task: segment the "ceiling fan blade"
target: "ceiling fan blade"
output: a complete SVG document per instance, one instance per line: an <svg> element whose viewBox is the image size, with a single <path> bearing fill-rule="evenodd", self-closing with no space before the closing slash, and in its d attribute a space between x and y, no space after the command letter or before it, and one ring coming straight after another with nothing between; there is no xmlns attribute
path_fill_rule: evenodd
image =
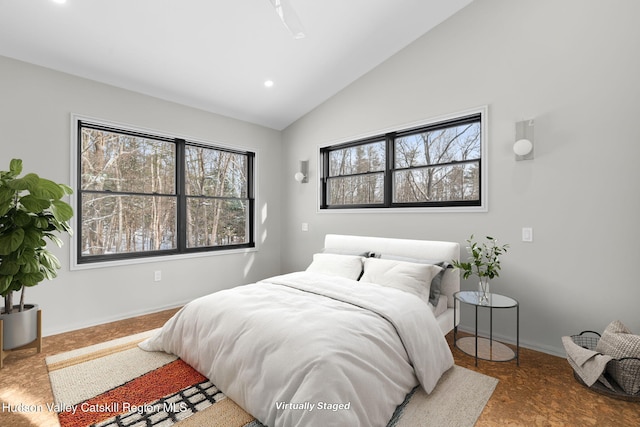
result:
<svg viewBox="0 0 640 427"><path fill-rule="evenodd" d="M304 29L290 1L291 0L269 0L283 24L292 35L294 39L300 39L305 37Z"/></svg>

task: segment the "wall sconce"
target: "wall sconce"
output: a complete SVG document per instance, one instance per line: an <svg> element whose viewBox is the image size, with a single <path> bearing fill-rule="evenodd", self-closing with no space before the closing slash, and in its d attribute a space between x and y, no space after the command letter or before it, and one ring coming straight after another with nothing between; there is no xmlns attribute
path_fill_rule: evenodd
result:
<svg viewBox="0 0 640 427"><path fill-rule="evenodd" d="M295 173L294 177L297 182L302 183L308 183L308 161L300 161L300 168L299 172Z"/></svg>
<svg viewBox="0 0 640 427"><path fill-rule="evenodd" d="M516 123L516 141L513 146L513 150L515 154L515 161L529 160L533 159L534 125L534 120L525 120Z"/></svg>

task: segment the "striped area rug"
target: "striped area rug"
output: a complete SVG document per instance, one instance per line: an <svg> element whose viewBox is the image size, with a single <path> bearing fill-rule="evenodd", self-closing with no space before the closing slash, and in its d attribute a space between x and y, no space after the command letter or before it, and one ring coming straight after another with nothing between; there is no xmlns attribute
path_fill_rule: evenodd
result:
<svg viewBox="0 0 640 427"><path fill-rule="evenodd" d="M88 426L113 427L155 426L160 427L261 427L260 423L230 400L207 379L177 357L160 352L144 352L136 346L153 332L149 331L121 339L46 358L54 397L53 410L57 412L61 427L84 427Z"/></svg>
<svg viewBox="0 0 640 427"><path fill-rule="evenodd" d="M46 358L55 402L48 409L57 413L61 427L171 427L264 427L261 423L229 399L206 378L175 356L159 352L145 352L136 345L154 332L149 331L142 333ZM387 427L410 427L418 425L432 425L457 427L474 426L497 384L497 379L461 367L455 366L443 375L434 391L429 395L417 387L397 409Z"/></svg>

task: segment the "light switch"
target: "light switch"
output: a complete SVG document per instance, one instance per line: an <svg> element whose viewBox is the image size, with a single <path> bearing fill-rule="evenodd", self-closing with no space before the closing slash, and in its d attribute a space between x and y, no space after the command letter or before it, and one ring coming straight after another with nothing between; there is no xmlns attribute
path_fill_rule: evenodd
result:
<svg viewBox="0 0 640 427"><path fill-rule="evenodd" d="M533 242L533 229L529 227L525 227L523 228L522 229L522 241L525 242Z"/></svg>

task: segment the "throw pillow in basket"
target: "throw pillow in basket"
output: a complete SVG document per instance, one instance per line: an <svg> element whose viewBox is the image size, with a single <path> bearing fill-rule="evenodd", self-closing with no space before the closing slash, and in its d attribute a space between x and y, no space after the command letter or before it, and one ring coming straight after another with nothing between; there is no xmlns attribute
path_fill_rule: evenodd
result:
<svg viewBox="0 0 640 427"><path fill-rule="evenodd" d="M629 358L629 357L638 359L628 359L623 361L613 360L607 364L607 371L611 376L627 394L635 395L640 392L640 336L632 334L621 322L617 320L608 325L598 342L595 350L616 359Z"/></svg>

